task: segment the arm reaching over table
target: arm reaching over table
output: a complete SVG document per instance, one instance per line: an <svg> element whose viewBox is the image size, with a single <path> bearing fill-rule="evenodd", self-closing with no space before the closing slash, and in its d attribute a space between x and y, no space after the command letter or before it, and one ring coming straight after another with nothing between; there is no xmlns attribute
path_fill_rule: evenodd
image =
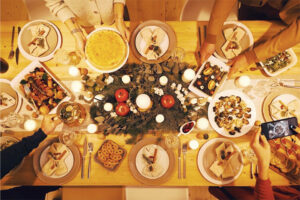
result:
<svg viewBox="0 0 300 200"><path fill-rule="evenodd" d="M54 119L56 115L46 115L44 118L40 129L32 135L24 138L19 142L14 144L11 146L3 150L0 155L1 165L1 179L11 170L19 164L23 159L26 156L44 140L47 136L49 134L54 131L55 127L62 122L58 119Z"/></svg>
<svg viewBox="0 0 300 200"><path fill-rule="evenodd" d="M124 13L124 4L122 3L116 3L115 1L114 6L114 15L115 23L117 28L121 34L124 40L125 40L129 41L130 35L130 33L125 24L124 21L123 17Z"/></svg>

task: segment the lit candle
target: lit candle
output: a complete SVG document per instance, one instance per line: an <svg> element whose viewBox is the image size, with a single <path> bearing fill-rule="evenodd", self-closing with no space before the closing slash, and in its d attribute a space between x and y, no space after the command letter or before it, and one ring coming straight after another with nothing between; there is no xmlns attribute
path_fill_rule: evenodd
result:
<svg viewBox="0 0 300 200"><path fill-rule="evenodd" d="M244 75L239 77L235 80L235 82L236 86L240 88L246 87L250 85L251 81L251 78L250 80L249 76Z"/></svg>
<svg viewBox="0 0 300 200"><path fill-rule="evenodd" d="M197 140L191 140L189 143L189 145L190 149L194 150L198 148L199 146L199 144Z"/></svg>
<svg viewBox="0 0 300 200"><path fill-rule="evenodd" d="M186 69L183 74L182 76L182 80L186 83L188 83L194 79L195 75L195 71L192 69Z"/></svg>
<svg viewBox="0 0 300 200"><path fill-rule="evenodd" d="M104 106L104 110L108 112L109 112L113 109L113 105L110 103L105 103Z"/></svg>
<svg viewBox="0 0 300 200"><path fill-rule="evenodd" d="M29 119L30 120L26 120L26 123L25 121L24 126L25 130L30 131L31 131L35 130L37 125L35 120Z"/></svg>
<svg viewBox="0 0 300 200"><path fill-rule="evenodd" d="M92 100L93 98L94 97L92 92L88 91L89 92L85 92L84 95L84 99L88 102Z"/></svg>
<svg viewBox="0 0 300 200"><path fill-rule="evenodd" d="M208 128L209 124L208 120L205 118L201 118L197 120L197 128L204 130Z"/></svg>
<svg viewBox="0 0 300 200"><path fill-rule="evenodd" d="M69 73L70 75L75 77L78 76L79 76L80 72L78 68L74 66L70 66L72 67L69 67Z"/></svg>
<svg viewBox="0 0 300 200"><path fill-rule="evenodd" d="M139 108L143 110L146 110L150 108L152 103L150 97L148 95L144 94L140 94L136 99L136 103Z"/></svg>
<svg viewBox="0 0 300 200"><path fill-rule="evenodd" d="M71 86L72 91L76 93L78 93L82 90L83 86L81 82L82 81L72 81Z"/></svg>
<svg viewBox="0 0 300 200"><path fill-rule="evenodd" d="M161 76L159 80L160 84L163 86L165 86L168 82L168 78L165 76Z"/></svg>
<svg viewBox="0 0 300 200"><path fill-rule="evenodd" d="M164 115L160 114L159 113L156 117L156 122L158 123L162 123L164 120Z"/></svg>
<svg viewBox="0 0 300 200"><path fill-rule="evenodd" d="M126 84L130 83L131 80L129 75L123 75L122 77L122 81L125 85Z"/></svg>
<svg viewBox="0 0 300 200"><path fill-rule="evenodd" d="M98 129L97 125L95 124L89 124L87 128L88 133L95 133Z"/></svg>

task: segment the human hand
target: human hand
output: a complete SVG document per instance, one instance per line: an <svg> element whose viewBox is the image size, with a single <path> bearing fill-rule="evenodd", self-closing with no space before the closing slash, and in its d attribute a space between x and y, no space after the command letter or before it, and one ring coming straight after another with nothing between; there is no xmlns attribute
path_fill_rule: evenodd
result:
<svg viewBox="0 0 300 200"><path fill-rule="evenodd" d="M249 65L247 61L246 56L243 54L241 54L234 58L226 64L232 67L231 68L229 72L228 77L229 78L235 73L239 71L243 72L244 71L246 70Z"/></svg>
<svg viewBox="0 0 300 200"><path fill-rule="evenodd" d="M209 43L208 44L205 40L204 42L200 49L200 64L201 64L209 58L215 51L215 46L217 45Z"/></svg>
<svg viewBox="0 0 300 200"><path fill-rule="evenodd" d="M61 120L54 114L50 115L50 114L46 115L45 115L42 122L41 127L41 128L46 135L47 135L54 131L57 125L58 126L61 122Z"/></svg>
<svg viewBox="0 0 300 200"><path fill-rule="evenodd" d="M255 153L257 158L258 163L258 175L261 180L266 180L269 178L268 171L270 163L271 155L271 153L270 146L265 136L263 135L261 135L261 126L257 127L252 138L252 140L250 144L251 147ZM256 126L257 125L261 123L258 121L255 122Z"/></svg>
<svg viewBox="0 0 300 200"><path fill-rule="evenodd" d="M129 41L130 37L130 33L125 24L123 20L121 18L120 20L116 20L116 28L118 29L122 36L124 40Z"/></svg>

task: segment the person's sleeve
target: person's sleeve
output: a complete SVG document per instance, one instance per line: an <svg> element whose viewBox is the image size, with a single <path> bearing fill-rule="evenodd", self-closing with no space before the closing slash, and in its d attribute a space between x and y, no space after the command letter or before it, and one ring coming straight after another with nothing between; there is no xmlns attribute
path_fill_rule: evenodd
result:
<svg viewBox="0 0 300 200"><path fill-rule="evenodd" d="M258 200L274 200L274 196L271 184L271 182L268 178L268 180L262 180L258 178L257 177L255 188L255 199Z"/></svg>
<svg viewBox="0 0 300 200"><path fill-rule="evenodd" d="M53 15L58 17L62 22L64 22L69 19L75 17L74 13L71 10L65 3L63 0L43 0L46 2L46 6L48 7L50 11Z"/></svg>
<svg viewBox="0 0 300 200"><path fill-rule="evenodd" d="M206 42L214 44L216 43L216 38L218 34L220 34L224 23L233 7L237 1L238 0L216 0L213 7L210 17L209 23L207 29Z"/></svg>
<svg viewBox="0 0 300 200"><path fill-rule="evenodd" d="M39 130L32 135L24 138L19 142L14 144L11 146L5 149L0 153L1 167L1 179L11 170L19 164L23 159L26 156L44 140L47 136L40 128Z"/></svg>
<svg viewBox="0 0 300 200"><path fill-rule="evenodd" d="M252 50L244 53L247 59L249 65L254 63L255 62L263 61L268 58L273 56L285 50L294 46L300 42L300 18L299 16L296 20L285 29L263 43L262 43L257 46Z"/></svg>
<svg viewBox="0 0 300 200"><path fill-rule="evenodd" d="M114 0L114 3L121 3L125 5L126 4L126 0Z"/></svg>

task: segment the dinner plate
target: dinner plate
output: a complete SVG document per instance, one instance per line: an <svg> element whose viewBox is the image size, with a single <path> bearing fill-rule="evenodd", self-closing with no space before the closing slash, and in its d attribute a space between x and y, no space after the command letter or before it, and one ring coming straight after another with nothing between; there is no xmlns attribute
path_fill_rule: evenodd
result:
<svg viewBox="0 0 300 200"><path fill-rule="evenodd" d="M219 185L223 185L231 183L239 177L243 169L242 158L242 154L238 146L230 140L225 138L215 138L211 140L210 140L203 145L200 149L198 154L197 161L198 169L205 179L212 183ZM223 142L226 143L231 143L237 152L238 152L240 160L240 165L238 166L234 166L233 170L236 175L232 178L228 178L224 179L216 177L213 172L211 172L209 168L216 159L216 155L215 150L218 145Z"/></svg>
<svg viewBox="0 0 300 200"><path fill-rule="evenodd" d="M248 133L254 124L254 123L256 119L256 111L254 103L251 100L248 96L241 92L236 90L226 90L222 92L217 94L216 95L210 103L208 109L208 118L210 123L214 130L216 130L219 134L224 136L233 138L242 136ZM249 119L249 124L247 125L243 125L240 132L238 132L234 135L230 135L224 128L220 128L215 121L215 113L213 110L213 108L221 96L230 96L233 95L238 96L248 105L246 106L251 108L251 113L250 111L251 116Z"/></svg>
<svg viewBox="0 0 300 200"><path fill-rule="evenodd" d="M251 50L253 47L254 40L251 32L248 27L241 23L236 21L229 21L225 22L222 29L222 33L217 37L216 46L216 51L214 52L214 56L215 56L224 62L228 62L228 60L225 56L221 49L221 48L224 44L226 41L225 36L224 38L223 30L227 28L232 28L239 27L245 31L245 35L244 36L241 40L242 52L243 52L246 50Z"/></svg>
<svg viewBox="0 0 300 200"><path fill-rule="evenodd" d="M76 145L67 146L67 148L70 154L66 157L65 162L67 166L68 170L68 172L59 176L53 175L49 176L45 175L42 171L42 167L47 161L47 155L51 144L55 142L59 142L57 138L51 138L53 139L46 140L35 152L33 158L33 164L34 170L39 179L46 183L50 185L60 185L68 182L72 180L78 173L80 169L81 163L81 156L79 150Z"/></svg>
<svg viewBox="0 0 300 200"><path fill-rule="evenodd" d="M140 182L147 185L154 185L161 184L167 181L170 177L174 169L175 163L175 159L174 154L171 150L167 148L163 140L158 142L157 138L145 138L137 143L131 150L129 154L128 163L129 161L129 168L132 175ZM142 160L143 158L142 153L143 155L143 149L148 146L149 148L149 145L155 145L155 147L157 147L160 154L157 161L162 165L163 171L156 176L145 175L142 171L145 166L145 164Z"/></svg>
<svg viewBox="0 0 300 200"><path fill-rule="evenodd" d="M175 33L171 27L167 24L163 22L156 20L149 20L137 26L137 27L133 32L131 36L130 43L133 52L136 57L140 60L146 63L160 63L166 60L171 56L173 52L176 47L176 37ZM159 59L153 60L148 60L143 52L143 50L146 44L144 40L142 38L140 33L140 31L147 27L148 27L152 30L157 27L161 28L166 34L168 36L164 38L164 39L160 46L162 50L162 52L158 58Z"/></svg>
<svg viewBox="0 0 300 200"><path fill-rule="evenodd" d="M20 95L11 87L10 82L9 80L5 79L0 79L0 93L4 92L6 93L15 99L15 103L14 105L0 111L0 119L4 118L6 116L10 113L13 112L18 113L20 110L22 103L22 99Z"/></svg>
<svg viewBox="0 0 300 200"><path fill-rule="evenodd" d="M56 51L56 50L60 48L62 43L62 37L60 32L56 25L46 20L34 20L24 25L18 37L18 46L22 55L26 58L30 60L38 60L42 62L48 61L49 60L53 58ZM31 32L29 28L33 26L38 24L42 24L50 28L50 30L46 38L49 48L47 51L40 56L37 57L30 54L28 46L28 44L32 41L32 37Z"/></svg>
<svg viewBox="0 0 300 200"><path fill-rule="evenodd" d="M12 142L16 143L20 141L18 138L6 135L2 135L0 138L0 146L1 146L8 141L14 141ZM24 161L24 159L23 159L20 164L13 168L7 175L11 175L15 173L21 168L22 168ZM1 150L0 152L1 154Z"/></svg>

